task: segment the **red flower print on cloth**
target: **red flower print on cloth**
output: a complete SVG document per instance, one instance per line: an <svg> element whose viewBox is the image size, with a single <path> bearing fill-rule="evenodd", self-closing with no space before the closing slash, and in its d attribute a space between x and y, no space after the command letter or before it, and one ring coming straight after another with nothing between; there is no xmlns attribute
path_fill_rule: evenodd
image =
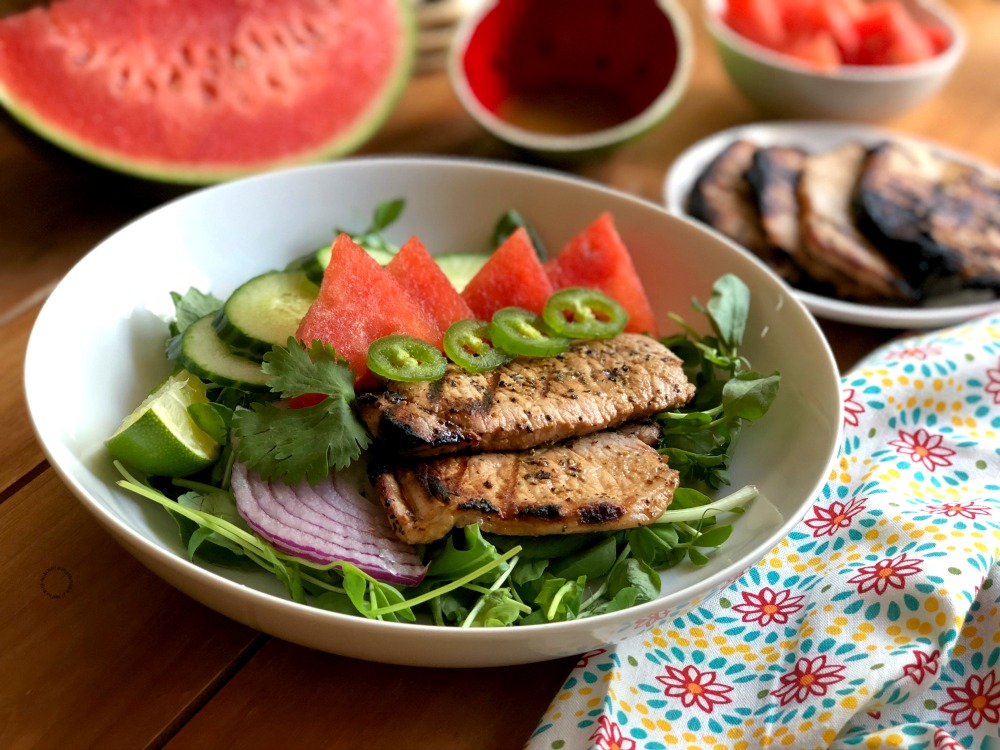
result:
<svg viewBox="0 0 1000 750"><path fill-rule="evenodd" d="M987 369L986 375L988 381L985 387L985 391L993 396L993 403L1000 405L1000 359L998 359L998 363L996 368Z"/></svg>
<svg viewBox="0 0 1000 750"><path fill-rule="evenodd" d="M607 652L607 649L603 648L599 648L587 652L581 655L576 665L577 670L578 669L586 668L591 660Z"/></svg>
<svg viewBox="0 0 1000 750"><path fill-rule="evenodd" d="M820 655L812 659L800 658L792 671L780 676L781 687L773 691L769 694L779 699L782 707L792 702L803 703L811 697L823 697L830 686L845 679L846 666L827 663L826 655Z"/></svg>
<svg viewBox="0 0 1000 750"><path fill-rule="evenodd" d="M844 418L844 426L855 427L859 425L859 417L867 408L855 399L856 391L853 387L842 389Z"/></svg>
<svg viewBox="0 0 1000 750"><path fill-rule="evenodd" d="M976 504L974 500L965 502L951 502L932 504L926 506L927 513L944 515L948 517L962 517L970 520L974 520L979 516L986 516L991 515L991 507Z"/></svg>
<svg viewBox="0 0 1000 750"><path fill-rule="evenodd" d="M666 675L660 675L655 678L665 686L664 694L669 697L680 698L685 709L694 706L707 713L711 713L715 705L728 704L732 702L727 694L734 690L732 686L716 683L716 672L710 671L702 672L690 664L682 670L669 666L665 666Z"/></svg>
<svg viewBox="0 0 1000 750"><path fill-rule="evenodd" d="M901 360L908 359L915 359L923 361L931 357L939 355L943 353L943 349L937 345L927 345L923 346L914 346L888 352L886 356L887 361L895 359Z"/></svg>
<svg viewBox="0 0 1000 750"><path fill-rule="evenodd" d="M901 589L905 587L906 577L920 572L923 560L919 558L909 559L906 552L894 557L882 559L872 565L861 567L855 575L847 582L857 584L857 590L859 594L872 591L880 595L884 594L889 588Z"/></svg>
<svg viewBox="0 0 1000 750"><path fill-rule="evenodd" d="M939 667L939 662L940 652L936 650L929 654L919 650L914 652L915 661L902 667L904 674L910 677L917 685L922 684L924 678L930 675L936 675Z"/></svg>
<svg viewBox="0 0 1000 750"><path fill-rule="evenodd" d="M785 624L789 621L789 615L802 609L801 603L805 596L791 596L791 590L787 589L776 591L766 586L757 593L746 591L742 592L743 604L734 606L732 610L741 613L743 623L758 623L761 627L772 623Z"/></svg>
<svg viewBox="0 0 1000 750"><path fill-rule="evenodd" d="M840 529L849 527L853 518L864 509L867 498L853 498L845 504L836 500L826 507L815 505L812 509L813 517L805 519L805 525L812 529L814 537L832 536Z"/></svg>
<svg viewBox="0 0 1000 750"><path fill-rule="evenodd" d="M917 463L923 464L925 468L933 472L937 467L951 466L952 464L948 457L954 455L956 451L941 445L944 436L938 435L932 435L921 427L914 433L908 433L902 430L898 431L900 440L892 441L888 444L897 449L897 453L910 457Z"/></svg>
<svg viewBox="0 0 1000 750"><path fill-rule="evenodd" d="M948 687L946 693L953 699L939 707L942 712L950 714L952 724L958 726L966 723L975 730L984 720L992 724L1000 724L1000 684L994 671L992 670L984 676L974 674L969 677L963 687Z"/></svg>
<svg viewBox="0 0 1000 750"><path fill-rule="evenodd" d="M604 715L599 720L599 727L589 738L599 750L636 750L637 746L635 740L623 736L620 726Z"/></svg>
<svg viewBox="0 0 1000 750"><path fill-rule="evenodd" d="M935 732L933 740L934 744L934 750L966 750L965 746L956 740L952 735L942 728L938 728Z"/></svg>

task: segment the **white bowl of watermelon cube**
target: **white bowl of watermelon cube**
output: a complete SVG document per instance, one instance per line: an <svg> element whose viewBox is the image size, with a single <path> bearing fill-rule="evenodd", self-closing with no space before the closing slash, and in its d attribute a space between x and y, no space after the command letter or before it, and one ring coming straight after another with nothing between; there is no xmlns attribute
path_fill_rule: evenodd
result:
<svg viewBox="0 0 1000 750"><path fill-rule="evenodd" d="M464 109L491 135L526 152L552 160L573 160L605 153L646 134L669 116L686 90L693 61L693 45L688 15L676 0L632 0L626 3L580 3L575 0L488 0L463 19L453 38L447 67L453 88Z"/></svg>
<svg viewBox="0 0 1000 750"><path fill-rule="evenodd" d="M946 83L964 53L966 42L962 24L945 3L931 0L705 0L703 17L727 74L735 86L766 116L788 118L881 121L903 114L931 98Z"/></svg>
<svg viewBox="0 0 1000 750"><path fill-rule="evenodd" d="M358 158L253 177L191 193L132 222L99 244L68 273L42 307L27 347L25 378L28 407L41 444L65 483L116 541L165 581L226 616L271 635L328 652L389 663L446 667L497 666L564 657L641 635L729 585L777 544L808 510L824 482L840 441L841 401L838 370L819 328L802 304L753 256L705 229L644 200L552 171L482 161L415 158ZM415 611L415 621L382 613L387 589L354 575L369 616L344 610L320 589L293 590L269 572L220 564L227 547L190 559L187 541L155 492L134 491L148 478L134 467L124 467L135 483L127 485L105 442L177 365L163 354L178 312L172 292L185 296L191 288L225 301L268 271L295 272L316 247L332 251L316 297L325 307L313 316L309 336L328 330L375 328L409 310L400 325L411 326L426 306L402 281L386 281L400 268L376 263L363 251L349 273L365 268L365 283L350 284L337 244L351 249L336 228L362 232L373 223L385 242L398 248L416 236L441 268L452 253L479 253L484 264L468 283L445 288L437 277L435 294L471 305L517 302L552 282L551 269L585 274L600 266L602 279L615 278L628 293L616 292L641 326L665 337L683 330L668 314L676 311L702 336L712 328L691 302L707 303L719 278L739 277L750 296L748 317L740 351L760 373L780 372L780 389L766 414L746 426L728 471L731 483L709 493L715 500L744 487L756 487L744 514L728 516L733 532L725 542L649 578L660 583L625 607L609 607L585 617L565 584L528 623L504 624L500 615L482 621L483 604L439 625L432 610ZM369 572L394 564L397 590L410 597L408 585L427 573L417 548L385 536L387 513L371 502L351 512L365 521L375 558L354 550L350 559ZM237 503L226 523L248 520L242 544L260 545L252 530L268 535L267 559L300 571L318 547L275 533L238 498L250 472L233 470L232 491ZM337 544L352 544L356 520L312 534ZM517 228L498 246L494 228L514 210L535 235ZM350 470L320 477L315 487L341 483L365 482ZM223 367L231 353L207 347L213 367ZM434 277L426 263L402 266L416 269L409 281ZM548 247L548 261L522 253L524 247ZM263 369L259 361L240 376L254 381ZM471 526L451 532L461 549ZM613 268L597 263L613 245ZM167 508L197 516L197 510L168 502ZM200 327L194 322L184 328L181 344ZM337 491L325 501L335 505L348 496ZM211 482L212 467L192 478ZM67 361L76 362L72 378L65 377ZM340 413L341 427L351 421L350 410ZM111 283L117 294L94 294ZM596 253L588 263L579 263L580 253ZM504 612L522 609L507 599ZM178 487L169 478L155 487Z"/></svg>

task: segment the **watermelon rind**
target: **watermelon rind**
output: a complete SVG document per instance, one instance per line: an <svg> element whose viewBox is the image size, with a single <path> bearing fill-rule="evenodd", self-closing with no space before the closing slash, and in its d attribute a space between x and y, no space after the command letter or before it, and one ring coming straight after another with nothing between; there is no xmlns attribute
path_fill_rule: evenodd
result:
<svg viewBox="0 0 1000 750"><path fill-rule="evenodd" d="M395 108L413 72L415 62L417 26L412 0L398 0L400 28L400 52L394 69L377 93L372 96L367 110L356 119L349 129L340 131L313 148L297 151L281 158L235 163L189 162L166 159L141 159L128 156L80 138L72 131L52 123L28 101L20 98L10 91L0 65L0 105L17 121L36 135L74 156L101 167L142 179L177 184L202 185L228 181L258 173L330 160L354 152L380 129Z"/></svg>

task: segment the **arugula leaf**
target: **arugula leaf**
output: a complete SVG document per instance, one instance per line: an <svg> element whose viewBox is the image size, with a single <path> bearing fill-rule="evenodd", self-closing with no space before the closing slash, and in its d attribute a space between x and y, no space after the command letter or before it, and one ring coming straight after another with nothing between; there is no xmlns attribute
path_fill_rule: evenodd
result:
<svg viewBox="0 0 1000 750"><path fill-rule="evenodd" d="M757 420L764 416L777 396L780 380L779 372L765 375L752 370L740 351L750 311L750 292L745 283L733 274L725 274L715 281L707 306L694 299L691 307L705 316L714 335L701 335L677 314L669 316L683 328L681 333L662 339L663 343L682 359L685 373L696 388L695 396L689 404L678 410L656 415L664 432L658 449L666 456L671 467L680 472L681 484L702 485L715 489L730 483L728 468L733 449L745 423Z"/></svg>
<svg viewBox="0 0 1000 750"><path fill-rule="evenodd" d="M296 409L278 407L272 402L251 404L250 408L238 410L233 418L237 458L265 479L278 478L292 485L305 480L313 485L328 475L332 469L344 469L352 463L371 442L371 437L350 407L355 398L352 371L344 359L338 358L333 348L317 340L308 350L293 338L289 338L287 349L275 347L264 358L263 369L270 377L268 382L273 391L289 398L309 393L320 393L328 397L314 405Z"/></svg>
<svg viewBox="0 0 1000 750"><path fill-rule="evenodd" d="M462 540L463 544L459 547L454 534L450 535L441 549L430 561L427 572L428 578L460 578L480 568L485 564L499 559L501 555L495 547L483 538L480 526L476 524L471 524L461 529ZM487 571L488 580L494 580L500 573L495 567Z"/></svg>

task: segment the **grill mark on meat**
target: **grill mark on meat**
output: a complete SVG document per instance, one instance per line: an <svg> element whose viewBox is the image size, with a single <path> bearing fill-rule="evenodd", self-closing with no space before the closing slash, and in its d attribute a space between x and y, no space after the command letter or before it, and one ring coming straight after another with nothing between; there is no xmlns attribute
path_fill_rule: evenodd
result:
<svg viewBox="0 0 1000 750"><path fill-rule="evenodd" d="M595 525L604 524L615 521L623 515L624 511L622 507L606 502L600 502L594 504L582 507L578 509L577 514L581 524L588 526Z"/></svg>
<svg viewBox="0 0 1000 750"><path fill-rule="evenodd" d="M461 502L457 506L458 510L473 511L486 514L495 514L499 513L499 509L490 502L484 498L475 498Z"/></svg>
<svg viewBox="0 0 1000 750"><path fill-rule="evenodd" d="M443 537L453 528L479 523L486 532L516 535L542 535L631 528L653 522L668 507L678 483L678 475L652 447L638 437L652 435L643 425L619 430L608 430L524 451L454 455L401 463L377 476L373 483L397 536L412 544L427 543Z"/></svg>
<svg viewBox="0 0 1000 750"><path fill-rule="evenodd" d="M694 388L686 379L680 359L655 339L639 334L624 334L609 340L578 343L559 357L521 358L486 374L466 373L452 364L443 379L441 398L427 399L425 384L394 383L390 391L364 393L356 401L358 412L384 451L423 456L480 450L518 450L616 426L685 404L693 396Z"/></svg>

